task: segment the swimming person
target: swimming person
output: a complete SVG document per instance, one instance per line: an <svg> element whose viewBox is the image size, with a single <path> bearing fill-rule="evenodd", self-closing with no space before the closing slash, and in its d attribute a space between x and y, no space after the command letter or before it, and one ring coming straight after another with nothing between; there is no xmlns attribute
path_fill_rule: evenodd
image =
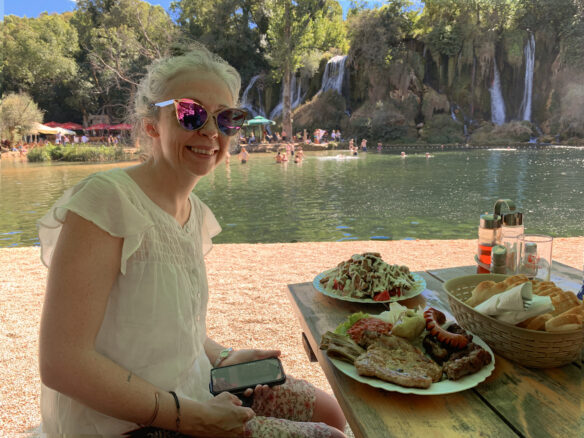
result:
<svg viewBox="0 0 584 438"><path fill-rule="evenodd" d="M38 223L42 262L49 268L40 332L41 417L42 434L101 435L119 436L132 431L157 436L193 435L199 437L344 437L345 419L336 399L305 381L288 376L285 384L272 388L260 385L247 390L246 395L254 394L252 407L243 407L240 399L226 391L214 397L209 392L210 369L281 355L279 350L245 349L232 350L207 336L208 285L204 257L212 248L212 238L222 230L211 210L192 192L196 184L224 159L233 137L239 134L247 113L236 106L241 83L238 71L200 45L180 55L161 59L151 65L137 87L134 104L135 134L150 152L146 161L130 168L116 168L91 175L66 192Z"/></svg>

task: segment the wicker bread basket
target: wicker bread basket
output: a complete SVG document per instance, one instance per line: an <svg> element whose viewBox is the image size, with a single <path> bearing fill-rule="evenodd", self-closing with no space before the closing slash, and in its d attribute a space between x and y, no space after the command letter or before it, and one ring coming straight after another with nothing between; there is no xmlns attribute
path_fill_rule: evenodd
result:
<svg viewBox="0 0 584 438"><path fill-rule="evenodd" d="M584 345L584 329L560 332L547 332L524 329L498 320L478 312L464 302L470 298L473 290L478 283L487 280L498 282L503 280L508 276L500 274L478 274L454 278L444 283L443 287L447 293L450 306L453 314L460 325L478 336L483 340L499 355L528 367L537 368L550 368L565 365L574 361L580 361Z"/></svg>

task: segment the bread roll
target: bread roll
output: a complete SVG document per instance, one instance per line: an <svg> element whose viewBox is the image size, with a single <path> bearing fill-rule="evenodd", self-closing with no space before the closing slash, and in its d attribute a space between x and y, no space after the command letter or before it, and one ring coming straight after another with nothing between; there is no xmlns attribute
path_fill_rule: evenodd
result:
<svg viewBox="0 0 584 438"><path fill-rule="evenodd" d="M544 296L553 296L561 294L565 291L558 287L553 282L549 281L545 282L535 280L537 281L532 281L532 286L533 284L532 290L535 295Z"/></svg>
<svg viewBox="0 0 584 438"><path fill-rule="evenodd" d="M525 275L515 275L505 279L504 281L496 283L492 281L484 281L479 283L472 292L472 296L465 303L471 307L475 307L493 296L503 292L519 284L529 281Z"/></svg>
<svg viewBox="0 0 584 438"><path fill-rule="evenodd" d="M545 323L545 330L549 332L575 330L583 327L582 326L583 318L579 315L575 314L563 314L550 319Z"/></svg>
<svg viewBox="0 0 584 438"><path fill-rule="evenodd" d="M564 291L560 294L551 296L552 303L555 310L551 312L552 316L558 316L562 314L568 310L574 307L578 307L579 301L576 296L576 295L571 292Z"/></svg>
<svg viewBox="0 0 584 438"><path fill-rule="evenodd" d="M554 317L549 313L545 313L528 319L516 325L520 327L532 330L545 331L545 323Z"/></svg>

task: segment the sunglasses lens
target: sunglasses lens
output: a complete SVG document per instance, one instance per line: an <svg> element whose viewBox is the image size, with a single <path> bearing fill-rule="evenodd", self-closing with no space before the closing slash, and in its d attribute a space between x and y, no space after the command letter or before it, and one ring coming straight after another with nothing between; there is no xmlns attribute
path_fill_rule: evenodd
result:
<svg viewBox="0 0 584 438"><path fill-rule="evenodd" d="M231 136L237 134L240 129L245 121L246 117L245 111L237 109L228 109L221 112L217 115L217 124L219 129L224 135Z"/></svg>
<svg viewBox="0 0 584 438"><path fill-rule="evenodd" d="M180 125L187 130L196 130L201 128L206 122L208 115L206 110L200 105L195 102L187 100L182 100L177 102L176 109L177 118Z"/></svg>

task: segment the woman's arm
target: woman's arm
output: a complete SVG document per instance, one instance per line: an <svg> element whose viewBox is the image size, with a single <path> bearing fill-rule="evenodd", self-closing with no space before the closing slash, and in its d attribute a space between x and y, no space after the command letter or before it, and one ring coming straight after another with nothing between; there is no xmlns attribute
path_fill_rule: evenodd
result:
<svg viewBox="0 0 584 438"><path fill-rule="evenodd" d="M95 350L95 340L102 323L110 291L119 273L123 240L112 236L92 223L69 211L51 262L41 324L40 345L40 368L42 381L48 386L71 397L95 410L110 416L135 423L146 423L153 415L155 408L155 393L159 393L159 410L153 425L165 429L176 430L177 413L173 397L169 393L134 375ZM245 422L253 415L253 411L239 406L240 402L236 397L227 394L208 403L199 403L181 398L181 431L210 436L217 430L217 436L239 436Z"/></svg>
<svg viewBox="0 0 584 438"><path fill-rule="evenodd" d="M230 353L228 357L221 362L220 366L232 365L234 364L241 363L272 357L277 357L281 354L280 350L243 349L241 350L235 350ZM204 345L205 351L212 365L214 364L220 352L226 349L222 345L207 337Z"/></svg>

